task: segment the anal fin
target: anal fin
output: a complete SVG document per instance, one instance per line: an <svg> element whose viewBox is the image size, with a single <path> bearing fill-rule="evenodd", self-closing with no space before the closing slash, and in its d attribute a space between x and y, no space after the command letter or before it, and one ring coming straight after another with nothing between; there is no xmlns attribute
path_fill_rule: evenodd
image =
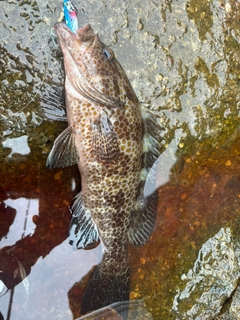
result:
<svg viewBox="0 0 240 320"><path fill-rule="evenodd" d="M100 114L100 118L92 122L92 131L91 135L92 143L92 150L96 160L100 162L105 161L111 161L117 159L120 151L118 141L118 137L109 119L103 109Z"/></svg>
<svg viewBox="0 0 240 320"><path fill-rule="evenodd" d="M65 167L73 165L78 163L79 161L79 154L75 144L75 134L73 134L71 125L69 126L60 134L54 142L52 149L48 156L46 164L47 167L51 169L61 167Z"/></svg>
<svg viewBox="0 0 240 320"><path fill-rule="evenodd" d="M72 208L71 207L72 213L72 217L69 228L69 243L74 247L80 249L88 249L98 242L100 241L97 227L91 216L91 211L85 208L82 193L80 192L75 198Z"/></svg>
<svg viewBox="0 0 240 320"><path fill-rule="evenodd" d="M135 246L139 247L147 243L154 229L155 224L157 207L158 201L158 195L157 190L150 196L144 199L142 195L138 198L135 211L133 211L131 218L130 227L128 231L128 238L130 243Z"/></svg>

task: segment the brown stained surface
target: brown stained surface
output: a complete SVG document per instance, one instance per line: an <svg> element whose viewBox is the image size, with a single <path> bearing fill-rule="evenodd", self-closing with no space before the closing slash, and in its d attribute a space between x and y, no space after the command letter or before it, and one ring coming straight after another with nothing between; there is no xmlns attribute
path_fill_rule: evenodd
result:
<svg viewBox="0 0 240 320"><path fill-rule="evenodd" d="M219 231L221 227L229 226L239 240L240 204L240 139L236 138L233 142L229 141L221 147L210 146L207 141L196 144L193 153L182 156L172 170L170 181L159 189L159 202L156 228L151 240L147 245L139 249L131 249L132 265L132 287L131 298L147 297L146 304L155 319L176 319L170 311L174 297L178 289L182 289L180 276L192 268L202 244Z"/></svg>
<svg viewBox="0 0 240 320"><path fill-rule="evenodd" d="M31 153L25 156L14 154L1 163L0 170L1 183L0 190L0 278L10 290L0 299L0 310L5 318L8 313L11 319L60 319L64 316L70 318L72 312L79 317L79 308L82 289L75 286L74 283L81 280L82 276L91 269L92 265L98 263L100 247L94 250L82 252L72 249L67 240L69 224L71 216L68 208L80 187L78 167L74 166L64 169L46 170L46 153L30 143ZM22 281L23 273L26 273L29 289ZM39 133L46 128L46 123L38 128ZM38 205L31 209L32 201L38 201ZM28 226L33 222L34 227L29 231ZM19 261L23 267L23 271L19 270ZM11 294L14 302L10 308ZM48 123L50 133L53 125ZM17 201L17 208L12 208L16 206L13 201ZM74 179L75 188L71 187ZM24 204L29 203L29 207ZM10 206L9 201L12 201Z"/></svg>

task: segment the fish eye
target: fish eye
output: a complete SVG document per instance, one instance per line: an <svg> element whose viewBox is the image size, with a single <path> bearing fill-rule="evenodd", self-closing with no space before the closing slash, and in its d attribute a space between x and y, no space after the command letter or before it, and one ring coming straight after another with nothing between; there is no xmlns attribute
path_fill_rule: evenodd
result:
<svg viewBox="0 0 240 320"><path fill-rule="evenodd" d="M113 51L109 48L104 48L103 51L103 53L106 59L107 58L109 60L113 59L114 55Z"/></svg>

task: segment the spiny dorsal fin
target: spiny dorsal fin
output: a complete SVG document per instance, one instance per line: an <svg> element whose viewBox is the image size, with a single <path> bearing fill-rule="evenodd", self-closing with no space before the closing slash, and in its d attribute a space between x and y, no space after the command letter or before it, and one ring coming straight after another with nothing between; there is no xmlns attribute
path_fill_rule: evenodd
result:
<svg viewBox="0 0 240 320"><path fill-rule="evenodd" d="M69 232L70 236L69 237L69 243L76 248L81 249L79 248L87 249L94 244L100 240L98 230L96 225L91 216L91 211L85 208L82 193L79 193L75 198L72 208L71 207L72 213L72 218L70 223Z"/></svg>
<svg viewBox="0 0 240 320"><path fill-rule="evenodd" d="M61 167L65 167L73 165L78 163L79 161L79 154L75 144L75 134L73 134L71 125L69 127L64 130L57 138L55 141L51 151L48 156L46 164L47 167L51 169Z"/></svg>
<svg viewBox="0 0 240 320"><path fill-rule="evenodd" d="M92 121L91 125L92 127L91 139L92 141L92 150L96 160L100 162L105 161L111 161L117 159L120 151L118 141L118 137L110 121L105 112L101 110L100 118L98 120Z"/></svg>

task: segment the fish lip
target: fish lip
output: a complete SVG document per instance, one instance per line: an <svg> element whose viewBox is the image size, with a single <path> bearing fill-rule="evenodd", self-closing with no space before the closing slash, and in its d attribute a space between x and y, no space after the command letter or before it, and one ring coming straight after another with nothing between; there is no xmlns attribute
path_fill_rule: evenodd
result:
<svg viewBox="0 0 240 320"><path fill-rule="evenodd" d="M67 40L70 39L74 42L76 43L77 42L77 38L76 36L65 23L63 23L59 22L61 23L56 23L54 26L54 28L56 32L60 46L62 50L63 51L67 49Z"/></svg>
<svg viewBox="0 0 240 320"><path fill-rule="evenodd" d="M59 22L54 25L54 26L58 39L60 47L61 47L63 53L67 51L72 52L72 51L76 51L80 48L82 44L85 45L81 48L89 49L92 45L96 36L90 24L88 24L82 28L77 29L75 33L71 31L71 30L65 23Z"/></svg>
<svg viewBox="0 0 240 320"><path fill-rule="evenodd" d="M54 25L54 29L55 29L58 36L59 39L59 37L64 38L62 34L63 34L63 32L67 33L68 35L72 37L76 37L75 33L73 33L70 29L65 23L59 22Z"/></svg>
<svg viewBox="0 0 240 320"><path fill-rule="evenodd" d="M68 26L64 23L62 22L59 22L55 23L54 27L57 32L60 28L63 28L67 30L72 33L72 32L69 27L66 27Z"/></svg>
<svg viewBox="0 0 240 320"><path fill-rule="evenodd" d="M81 28L78 28L76 31L76 33L72 32L70 28L64 23L63 22L59 22L54 25L54 29L56 30L58 36L61 35L62 31L63 32L69 33L67 34L71 36L71 37L76 38L79 36L84 35L82 36L89 34L87 33L92 33L92 35L94 34L93 30L90 24L88 24Z"/></svg>

